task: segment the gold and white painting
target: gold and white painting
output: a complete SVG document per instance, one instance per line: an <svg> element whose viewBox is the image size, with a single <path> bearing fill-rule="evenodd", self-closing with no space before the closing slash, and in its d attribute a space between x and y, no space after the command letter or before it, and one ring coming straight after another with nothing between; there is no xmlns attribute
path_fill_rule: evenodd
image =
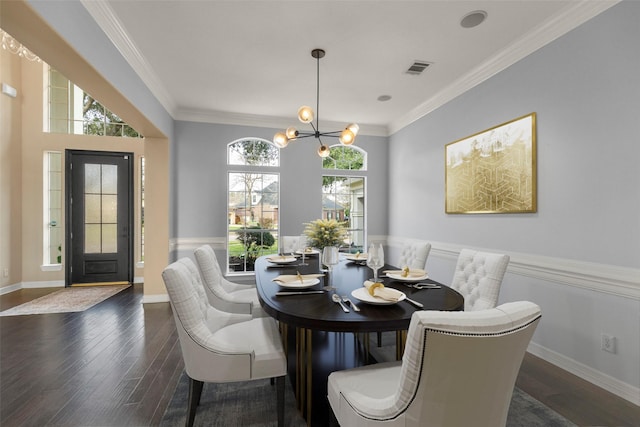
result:
<svg viewBox="0 0 640 427"><path fill-rule="evenodd" d="M477 214L486 213L527 213L536 212L536 114L532 113L445 145L445 212Z"/></svg>

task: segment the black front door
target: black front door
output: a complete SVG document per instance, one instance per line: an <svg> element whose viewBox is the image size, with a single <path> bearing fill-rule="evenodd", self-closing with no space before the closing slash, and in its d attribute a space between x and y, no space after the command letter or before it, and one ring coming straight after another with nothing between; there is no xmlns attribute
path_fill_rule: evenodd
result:
<svg viewBox="0 0 640 427"><path fill-rule="evenodd" d="M66 150L66 220L68 233L66 239L66 285L111 282L133 282L133 153L121 153L72 150Z"/></svg>

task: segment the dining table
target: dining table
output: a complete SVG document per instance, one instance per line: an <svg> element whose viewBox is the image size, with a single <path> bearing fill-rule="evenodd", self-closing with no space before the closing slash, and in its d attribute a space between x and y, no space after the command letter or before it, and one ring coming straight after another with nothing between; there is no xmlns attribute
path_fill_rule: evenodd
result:
<svg viewBox="0 0 640 427"><path fill-rule="evenodd" d="M380 269L378 280L386 288L396 289L399 301L391 301L372 297L364 284L373 278L373 272L366 264L366 258L356 254L341 253L338 264L333 266L330 272L322 265L319 251L313 251L302 258L297 254L267 255L259 257L255 263L256 286L260 303L266 313L278 321L288 359L289 373L295 392L297 405L309 425L327 425L329 408L326 401L327 377L330 372L377 362L370 354L369 333L395 332L396 359L400 361L412 315L418 310L458 311L464 309L464 297L455 290L424 275L403 278L398 267L386 265ZM335 288L327 290L327 285Z"/></svg>

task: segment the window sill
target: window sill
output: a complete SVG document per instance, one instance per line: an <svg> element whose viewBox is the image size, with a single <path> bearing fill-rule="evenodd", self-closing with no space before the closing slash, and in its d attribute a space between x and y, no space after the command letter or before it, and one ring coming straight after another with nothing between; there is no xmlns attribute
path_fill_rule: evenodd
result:
<svg viewBox="0 0 640 427"><path fill-rule="evenodd" d="M61 264L44 264L46 265L41 265L41 271L47 272L50 271L62 271L63 267L63 265Z"/></svg>

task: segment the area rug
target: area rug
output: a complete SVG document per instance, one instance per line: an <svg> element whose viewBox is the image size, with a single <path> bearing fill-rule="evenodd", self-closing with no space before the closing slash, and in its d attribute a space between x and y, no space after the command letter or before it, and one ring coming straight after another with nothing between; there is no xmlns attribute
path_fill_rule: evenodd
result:
<svg viewBox="0 0 640 427"><path fill-rule="evenodd" d="M247 427L276 426L276 405L275 386L271 385L269 380L254 381L225 384L205 384L193 426ZM516 388L513 394L507 421L507 427L576 427L574 424L526 393ZM188 379L183 372L169 405L166 410L160 423L160 427L181 427L185 425L188 390ZM291 427L303 427L307 424L295 407L295 398L290 383L286 380L285 399L285 425Z"/></svg>
<svg viewBox="0 0 640 427"><path fill-rule="evenodd" d="M131 285L123 285L119 286L73 287L63 289L1 312L0 316L13 316L72 312L80 312L86 310L129 287Z"/></svg>

